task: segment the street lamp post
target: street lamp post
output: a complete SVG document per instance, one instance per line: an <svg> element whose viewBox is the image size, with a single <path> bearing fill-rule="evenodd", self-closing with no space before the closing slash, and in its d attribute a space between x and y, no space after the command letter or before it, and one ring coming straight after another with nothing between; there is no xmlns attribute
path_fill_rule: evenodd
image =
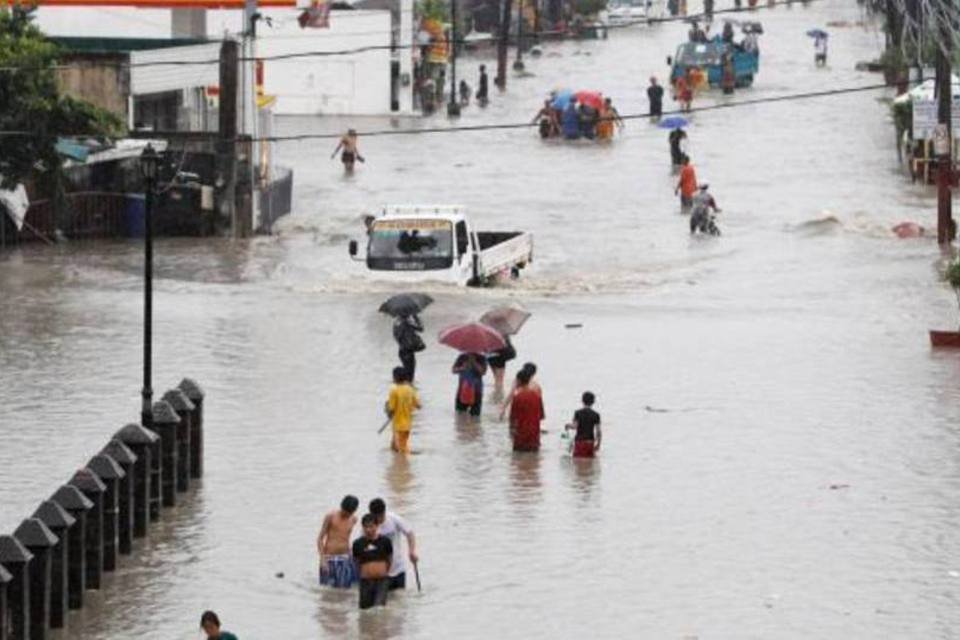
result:
<svg viewBox="0 0 960 640"><path fill-rule="evenodd" d="M448 116L453 117L459 116L461 113L460 105L458 101L458 89L456 75L457 41L458 34L457 27L457 0L451 0L451 29L450 33L451 81L449 99L447 110Z"/></svg>
<svg viewBox="0 0 960 640"><path fill-rule="evenodd" d="M140 156L140 171L144 181L145 201L145 250L144 273L144 330L143 353L143 376L141 416L141 425L148 428L152 427L152 390L151 386L152 366L152 288L153 266L153 217L154 195L160 161L160 157L149 142Z"/></svg>
<svg viewBox="0 0 960 640"><path fill-rule="evenodd" d="M523 50L523 40L524 36L523 31L524 21L523 4L523 0L520 0L518 11L518 23L517 46L517 55L513 65L513 70L520 72L524 71L525 67L522 56Z"/></svg>

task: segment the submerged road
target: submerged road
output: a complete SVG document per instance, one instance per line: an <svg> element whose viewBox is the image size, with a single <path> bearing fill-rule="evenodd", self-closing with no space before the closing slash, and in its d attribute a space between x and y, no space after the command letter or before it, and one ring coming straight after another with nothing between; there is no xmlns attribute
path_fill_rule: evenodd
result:
<svg viewBox="0 0 960 640"><path fill-rule="evenodd" d="M610 145L543 143L533 129L360 138L366 162L348 179L324 142L283 143L275 152L296 171L295 211L273 236L244 242L174 239L157 242L155 378L159 390L190 374L207 389L207 467L202 489L163 521L142 553L71 624L71 639L195 637L200 611L212 607L239 637L556 638L587 634L597 638L950 638L960 623L960 453L960 395L957 354L930 351L925 331L957 322L952 294L937 281L938 249L932 239L897 240L888 229L901 220L935 223L935 194L904 179L897 168L885 90L697 113L690 129L690 155L721 206L722 239L690 238L674 197L665 132L636 120ZM30 247L0 256L0 530L11 530L113 431L138 415L141 247L136 243L96 243L53 249ZM362 233L360 217L381 203L458 202L469 206L480 228L530 230L536 238L536 263L517 281L491 290L426 287L437 301L424 315L429 343L417 370L424 408L416 421L411 459L395 457L376 433L395 353L388 320L375 310L392 288L365 281L347 257L346 240ZM455 420L452 352L435 343L436 330L505 302L520 302L534 314L516 342L520 360L539 364L549 428L541 455L515 456L491 401L478 423ZM314 542L322 515L346 493L381 497L413 523L420 540L423 594L409 590L376 615L358 615L354 594L319 589ZM608 41L553 44L485 110L465 109L462 125L531 119L548 89L561 86L604 90L623 114L645 112L647 77L668 74L664 59L685 36L685 24L614 31ZM853 71L856 61L876 57L883 37L852 2L832 0L756 13L766 29L757 84L729 100L876 84L879 76ZM558 434L587 388L595 392L604 423L604 451L591 465L561 458ZM300 119L281 120L282 134L389 128L389 119ZM806 30L837 19L852 26L832 29L829 67L817 70ZM396 121L398 127L434 126L445 119ZM466 62L470 83L480 60ZM694 105L725 99L717 93Z"/></svg>

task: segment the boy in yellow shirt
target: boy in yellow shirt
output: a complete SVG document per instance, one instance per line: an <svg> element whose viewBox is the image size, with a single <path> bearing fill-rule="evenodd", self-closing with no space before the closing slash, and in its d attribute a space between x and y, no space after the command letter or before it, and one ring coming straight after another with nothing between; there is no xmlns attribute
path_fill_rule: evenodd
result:
<svg viewBox="0 0 960 640"><path fill-rule="evenodd" d="M402 367L397 367L392 370L394 383L391 387L386 405L386 412L392 420L393 436L392 446L393 450L406 454L410 454L409 439L412 423L413 413L420 408L419 398L415 389L409 382L406 369Z"/></svg>

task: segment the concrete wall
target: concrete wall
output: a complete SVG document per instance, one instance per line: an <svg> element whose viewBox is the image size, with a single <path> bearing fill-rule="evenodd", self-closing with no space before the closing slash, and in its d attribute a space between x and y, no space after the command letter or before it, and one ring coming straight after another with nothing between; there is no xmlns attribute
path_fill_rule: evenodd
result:
<svg viewBox="0 0 960 640"><path fill-rule="evenodd" d="M331 11L330 29L300 28L296 20L299 11L274 9L263 12L272 18L273 27L261 23L258 34L257 55L264 58L309 52L353 50L368 47L381 47L374 50L335 56L304 57L287 60L268 60L265 64L265 93L278 96L274 110L277 115L297 114L302 115L328 114L373 115L389 114L391 103L391 20L389 11Z"/></svg>
<svg viewBox="0 0 960 640"><path fill-rule="evenodd" d="M300 58L288 61L268 61L265 70L265 91L279 98L274 110L276 114L333 114L378 115L390 113L391 68L391 20L389 11L340 10L331 12L329 29L300 28L296 19L301 9L261 9L260 13L272 20L272 26L263 21L258 24L257 55L262 57L317 51L332 51L370 47L383 47L377 50L340 56ZM38 11L39 26L50 35L69 36L132 37L170 37L173 27L171 11L122 7L41 7ZM208 10L206 16L207 36L219 40L227 32L236 34L243 29L243 12L236 10ZM152 71L164 76L169 71L186 74L189 67L153 67ZM412 100L408 90L401 102L401 108L408 111Z"/></svg>
<svg viewBox="0 0 960 640"><path fill-rule="evenodd" d="M119 64L127 62L127 56L122 54L112 55L78 55L72 56L63 61L67 68L56 71L58 84L62 92L73 97L84 100L112 112L126 122L127 117L128 97L130 89L129 70Z"/></svg>

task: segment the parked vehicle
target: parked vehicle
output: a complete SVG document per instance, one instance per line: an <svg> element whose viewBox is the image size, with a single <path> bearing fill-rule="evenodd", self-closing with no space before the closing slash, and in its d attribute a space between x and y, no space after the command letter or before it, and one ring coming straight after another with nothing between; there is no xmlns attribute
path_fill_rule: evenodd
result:
<svg viewBox="0 0 960 640"><path fill-rule="evenodd" d="M712 40L704 43L686 42L679 46L674 57L667 60L671 67L670 79L672 83L686 74L687 68L699 68L705 72L710 86L720 86L723 75L723 58L728 53L732 54L736 83L736 87L747 87L752 85L754 77L759 70L759 49L747 50L737 44L728 44L716 37Z"/></svg>
<svg viewBox="0 0 960 640"><path fill-rule="evenodd" d="M659 18L663 16L663 4L661 0L610 0L605 11L605 20L606 24L614 26L620 25L645 24L652 18Z"/></svg>
<svg viewBox="0 0 960 640"><path fill-rule="evenodd" d="M385 207L380 216L368 221L366 254L358 258L359 246L357 239L349 242L349 254L354 260L364 263L368 273L376 278L401 282L440 281L461 285L482 286L489 285L504 277L514 277L533 260L533 236L529 233L518 231L475 231L464 207L449 205L402 205Z"/></svg>

